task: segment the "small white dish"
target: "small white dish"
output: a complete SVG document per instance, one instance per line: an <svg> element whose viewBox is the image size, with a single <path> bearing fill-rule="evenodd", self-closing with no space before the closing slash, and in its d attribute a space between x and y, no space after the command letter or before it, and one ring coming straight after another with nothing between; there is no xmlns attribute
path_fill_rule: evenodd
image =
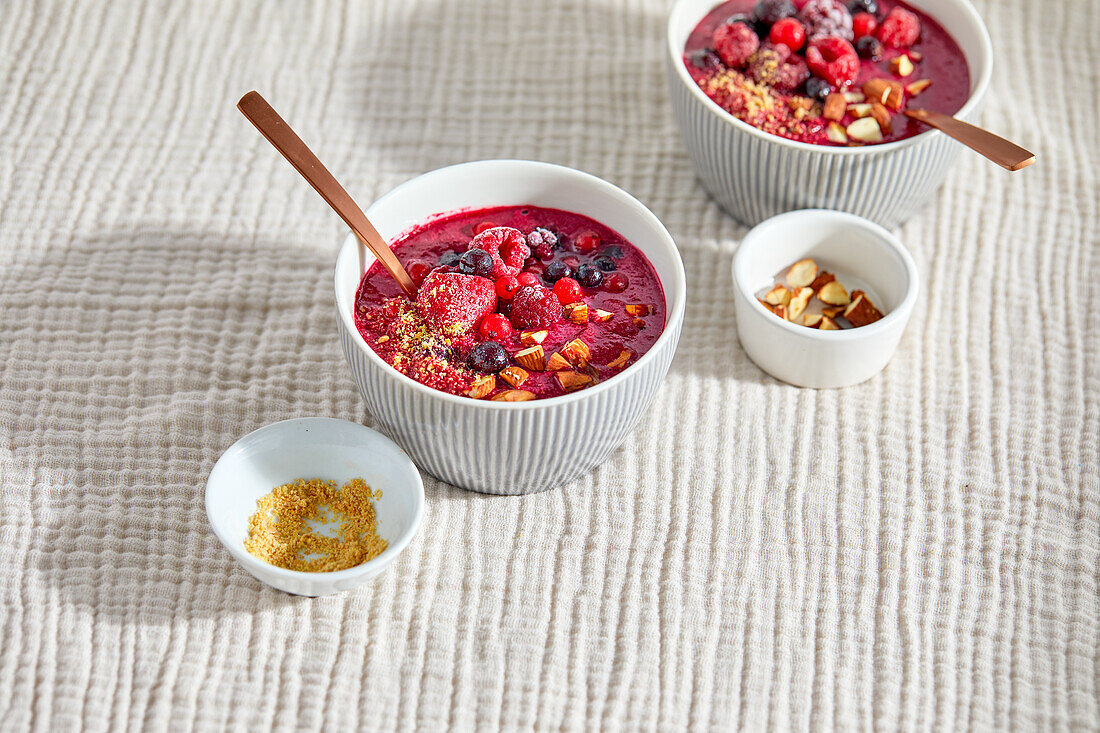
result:
<svg viewBox="0 0 1100 733"><path fill-rule="evenodd" d="M259 580L281 590L298 595L318 596L350 589L381 573L400 554L419 528L425 506L422 478L409 457L390 439L362 425L332 418L302 418L277 422L258 429L239 439L219 458L208 478L205 501L208 518L218 539L246 570ZM379 535L389 543L386 550L366 563L336 572L302 572L283 569L252 556L244 548L249 518L257 511L257 500L276 487L299 478L333 480L341 484L353 478L361 478L373 489L383 493L375 503Z"/></svg>
<svg viewBox="0 0 1100 733"><path fill-rule="evenodd" d="M914 260L899 240L883 227L849 213L816 209L791 212L772 217L753 228L740 243L732 263L736 318L739 338L747 354L759 367L776 378L801 387L838 388L863 382L882 370L893 355L914 308L919 293L919 279ZM832 331L823 331L784 320L767 310L757 299L758 292L772 284L776 275L803 258L814 258L822 269L833 272L848 291L861 286L885 317L863 327Z"/></svg>

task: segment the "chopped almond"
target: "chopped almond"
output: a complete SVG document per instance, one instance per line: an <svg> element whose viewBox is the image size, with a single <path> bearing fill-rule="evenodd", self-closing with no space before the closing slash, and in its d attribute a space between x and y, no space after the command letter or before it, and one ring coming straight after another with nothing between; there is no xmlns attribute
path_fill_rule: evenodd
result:
<svg viewBox="0 0 1100 733"><path fill-rule="evenodd" d="M637 316L633 316L632 320L635 326L640 330L644 329L647 326L643 318Z"/></svg>
<svg viewBox="0 0 1100 733"><path fill-rule="evenodd" d="M583 365L588 363L590 356L590 348L584 341L578 338L571 341L560 349L560 354L570 362L575 365Z"/></svg>
<svg viewBox="0 0 1100 733"><path fill-rule="evenodd" d="M778 305L773 307L773 312L783 320L788 320L788 306L784 305Z"/></svg>
<svg viewBox="0 0 1100 733"><path fill-rule="evenodd" d="M822 319L822 314L807 314L809 313L803 315L803 325L812 328L817 328Z"/></svg>
<svg viewBox="0 0 1100 733"><path fill-rule="evenodd" d="M647 316L651 314L653 309L651 305L643 304L626 304L625 309L626 313L635 316Z"/></svg>
<svg viewBox="0 0 1100 733"><path fill-rule="evenodd" d="M470 389L465 393L470 397L477 399L483 398L494 390L496 386L496 379L494 375L481 375L474 379Z"/></svg>
<svg viewBox="0 0 1100 733"><path fill-rule="evenodd" d="M908 53L909 56L914 63L920 63L923 59L923 55L921 52L911 49Z"/></svg>
<svg viewBox="0 0 1100 733"><path fill-rule="evenodd" d="M842 306L847 305L850 301L850 297L841 283L835 280L828 283L818 292L818 296L821 301L832 306Z"/></svg>
<svg viewBox="0 0 1100 733"><path fill-rule="evenodd" d="M821 330L840 330L839 325L830 316L823 316L818 327Z"/></svg>
<svg viewBox="0 0 1100 733"><path fill-rule="evenodd" d="M827 283L835 281L836 279L834 274L828 272L822 271L818 275L809 286L815 293L819 291Z"/></svg>
<svg viewBox="0 0 1100 733"><path fill-rule="evenodd" d="M588 322L588 317L589 309L588 305L582 302L575 302L566 305L564 309L565 316L572 322L579 325L584 324Z"/></svg>
<svg viewBox="0 0 1100 733"><path fill-rule="evenodd" d="M914 70L914 66L908 55L903 54L890 60L889 63L890 70L897 76L904 77L911 75Z"/></svg>
<svg viewBox="0 0 1100 733"><path fill-rule="evenodd" d="M529 401L535 399L534 393L525 390L511 389L500 393L492 397L490 401L501 401L512 402Z"/></svg>
<svg viewBox="0 0 1100 733"><path fill-rule="evenodd" d="M606 368L620 368L626 365L627 361L633 356L633 352L627 349L622 349L618 357L608 364Z"/></svg>
<svg viewBox="0 0 1100 733"><path fill-rule="evenodd" d="M507 367L500 372L499 376L512 387L517 388L521 386L529 377L529 372L518 366L513 366Z"/></svg>
<svg viewBox="0 0 1100 733"><path fill-rule="evenodd" d="M874 322L882 318L883 314L874 305L866 295L860 292L859 296L852 301L846 308L844 312L844 317L851 323L853 327L860 327Z"/></svg>
<svg viewBox="0 0 1100 733"><path fill-rule="evenodd" d="M911 96L917 96L929 87L932 83L932 79L920 79L905 86L905 91Z"/></svg>
<svg viewBox="0 0 1100 733"><path fill-rule="evenodd" d="M861 103L849 105L848 110L850 114L857 119L869 116L872 114L872 103Z"/></svg>
<svg viewBox="0 0 1100 733"><path fill-rule="evenodd" d="M871 105L871 115L879 125L880 129L884 135L892 133L892 116L885 106L878 102L873 102Z"/></svg>
<svg viewBox="0 0 1100 733"><path fill-rule="evenodd" d="M846 132L850 138L863 142L880 142L884 139L878 123L873 117L868 117L855 120L847 128Z"/></svg>
<svg viewBox="0 0 1100 733"><path fill-rule="evenodd" d="M803 312L814 294L812 289L809 286L801 288L794 293L788 307L789 318L793 320L799 317Z"/></svg>
<svg viewBox="0 0 1100 733"><path fill-rule="evenodd" d="M862 103L866 100L866 96L861 91L851 91L843 93L845 100L848 104Z"/></svg>
<svg viewBox="0 0 1100 733"><path fill-rule="evenodd" d="M593 319L598 322L605 322L609 320L613 317L612 313L608 311L600 309L595 309Z"/></svg>
<svg viewBox="0 0 1100 733"><path fill-rule="evenodd" d="M545 353L542 345L536 345L517 352L514 358L516 362L525 368L532 371L542 371L546 366Z"/></svg>
<svg viewBox="0 0 1100 733"><path fill-rule="evenodd" d="M568 392L577 390L587 386L594 381L591 376L573 371L563 370L555 373L555 377L562 389Z"/></svg>
<svg viewBox="0 0 1100 733"><path fill-rule="evenodd" d="M809 285L816 278L818 271L818 266L812 259L806 258L795 263L788 269L785 278L788 285L795 290Z"/></svg>
<svg viewBox="0 0 1100 733"><path fill-rule="evenodd" d="M843 312L845 306L827 306L822 308L822 312L825 317L830 318L834 318Z"/></svg>
<svg viewBox="0 0 1100 733"><path fill-rule="evenodd" d="M548 330L538 330L536 331L524 331L520 333L520 340L522 344L530 346L542 343L548 335Z"/></svg>
<svg viewBox="0 0 1100 733"><path fill-rule="evenodd" d="M878 101L894 111L900 111L904 100L904 89L900 82L877 78L873 78L864 83L863 90L869 101Z"/></svg>
<svg viewBox="0 0 1100 733"><path fill-rule="evenodd" d="M555 352L547 359L545 367L550 371L557 371L571 368L572 366L567 359L557 352Z"/></svg>
<svg viewBox="0 0 1100 733"><path fill-rule="evenodd" d="M826 134L828 139L832 142L840 144L844 144L848 142L848 137L843 127L836 122L830 121L826 128Z"/></svg>
<svg viewBox="0 0 1100 733"><path fill-rule="evenodd" d="M824 106L823 117L829 120L838 121L842 119L845 113L847 106L847 101L842 93L834 93L827 94Z"/></svg>
<svg viewBox="0 0 1100 733"><path fill-rule="evenodd" d="M787 288L782 285L777 285L765 294L765 300L772 305L787 305L791 297L791 293Z"/></svg>
<svg viewBox="0 0 1100 733"><path fill-rule="evenodd" d="M759 303L770 312L775 313L776 306L769 303L764 299L760 298L757 298Z"/></svg>

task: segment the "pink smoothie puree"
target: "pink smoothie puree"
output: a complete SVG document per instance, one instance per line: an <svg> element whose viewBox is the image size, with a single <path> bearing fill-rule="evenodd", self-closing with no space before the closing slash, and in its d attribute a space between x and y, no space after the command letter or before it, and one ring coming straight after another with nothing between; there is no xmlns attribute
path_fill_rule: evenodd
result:
<svg viewBox="0 0 1100 733"><path fill-rule="evenodd" d="M687 39L683 59L690 76L708 97L732 115L764 131L793 140L820 145L847 146L902 140L929 129L900 113L908 105L949 114L957 113L969 97L970 79L966 57L946 29L933 18L899 0L729 0L718 5L701 20ZM900 89L900 103L876 109L873 117L868 106L874 99L861 99L867 81L881 79ZM843 105L826 105L828 94L848 93ZM855 121L871 116L872 120L850 127Z"/></svg>
<svg viewBox="0 0 1100 733"><path fill-rule="evenodd" d="M457 395L504 401L520 401L553 397L593 386L627 368L651 347L663 331L666 313L663 289L648 258L616 232L586 216L561 210L524 205L443 214L403 234L390 246L419 288L416 302L409 300L379 263L373 263L363 275L356 298L356 326L368 345L385 361L405 375L432 388Z"/></svg>

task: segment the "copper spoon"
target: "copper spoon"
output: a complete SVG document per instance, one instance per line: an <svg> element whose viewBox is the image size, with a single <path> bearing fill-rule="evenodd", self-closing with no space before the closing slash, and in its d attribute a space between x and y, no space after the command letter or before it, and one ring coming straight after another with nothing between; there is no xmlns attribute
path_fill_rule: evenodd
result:
<svg viewBox="0 0 1100 733"><path fill-rule="evenodd" d="M1010 171L1022 169L1035 161L1035 155L1029 151L984 129L972 125L948 115L924 109L908 109L903 112L907 117L917 120L937 129Z"/></svg>
<svg viewBox="0 0 1100 733"><path fill-rule="evenodd" d="M257 91L250 91L239 100L237 107L272 145L284 156L346 223L362 243L368 247L410 299L416 300L417 289L413 281L380 234L347 192L300 138Z"/></svg>

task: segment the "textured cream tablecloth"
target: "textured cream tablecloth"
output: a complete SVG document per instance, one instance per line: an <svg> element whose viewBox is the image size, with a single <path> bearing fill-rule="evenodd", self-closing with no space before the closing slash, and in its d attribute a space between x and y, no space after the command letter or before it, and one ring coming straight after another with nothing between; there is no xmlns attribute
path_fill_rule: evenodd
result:
<svg viewBox="0 0 1100 733"><path fill-rule="evenodd" d="M0 32L0 713L4 729L534 729L1097 729L1100 725L1100 249L1097 235L1100 2L980 1L997 49L997 67L983 122L1039 152L1037 166L1014 176L965 154L932 205L902 229L926 284L897 356L884 374L857 388L819 392L782 385L758 371L738 347L727 280L731 255L745 230L718 211L694 179L668 110L661 50L666 1L352 2L42 3L5 3ZM428 168L496 155L554 161L596 173L634 193L664 220L681 246L691 288L679 357L637 436L595 474L563 490L522 498L487 498L427 480L428 509L420 535L385 576L352 593L310 600L263 588L232 561L208 528L201 498L206 475L219 454L243 433L284 417L326 415L371 423L337 346L330 277L342 225L233 107L252 87L268 95L363 203Z"/></svg>

